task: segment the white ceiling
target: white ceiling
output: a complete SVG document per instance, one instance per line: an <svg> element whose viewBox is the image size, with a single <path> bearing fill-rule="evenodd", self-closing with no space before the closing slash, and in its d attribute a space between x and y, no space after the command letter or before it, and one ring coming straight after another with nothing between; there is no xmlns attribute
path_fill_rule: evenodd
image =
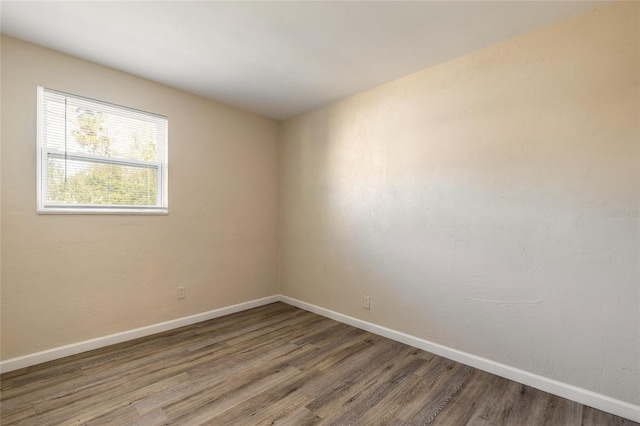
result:
<svg viewBox="0 0 640 426"><path fill-rule="evenodd" d="M61 2L1 1L1 33L54 49L158 82L277 119L284 119L314 108L554 22L601 6L606 1L431 1L273 2L153 1Z"/></svg>

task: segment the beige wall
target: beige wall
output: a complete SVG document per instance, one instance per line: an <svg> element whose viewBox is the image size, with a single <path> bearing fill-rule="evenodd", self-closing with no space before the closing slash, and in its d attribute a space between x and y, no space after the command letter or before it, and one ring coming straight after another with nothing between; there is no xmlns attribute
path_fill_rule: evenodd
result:
<svg viewBox="0 0 640 426"><path fill-rule="evenodd" d="M286 121L281 132L281 292L286 295L505 364L636 404L640 403L639 254L639 62L638 3L618 3L437 66ZM361 308L363 294L371 295L371 311Z"/></svg>
<svg viewBox="0 0 640 426"><path fill-rule="evenodd" d="M277 122L72 57L3 36L1 53L2 107L2 211L2 359L6 359L276 294L277 289ZM169 216L95 215L36 215L36 89L39 85L167 115L169 122ZM176 300L176 286L187 286L187 299Z"/></svg>

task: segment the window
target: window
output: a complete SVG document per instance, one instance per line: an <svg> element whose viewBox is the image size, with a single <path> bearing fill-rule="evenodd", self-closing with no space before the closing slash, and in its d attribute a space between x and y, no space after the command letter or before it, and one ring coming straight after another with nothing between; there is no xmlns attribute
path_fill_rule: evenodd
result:
<svg viewBox="0 0 640 426"><path fill-rule="evenodd" d="M167 118L162 116L43 88L38 86L38 213L168 213L167 188Z"/></svg>

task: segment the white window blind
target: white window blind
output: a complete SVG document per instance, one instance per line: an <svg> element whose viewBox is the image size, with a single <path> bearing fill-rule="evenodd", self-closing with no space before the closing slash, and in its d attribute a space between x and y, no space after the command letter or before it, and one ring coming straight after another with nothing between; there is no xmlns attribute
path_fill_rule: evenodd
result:
<svg viewBox="0 0 640 426"><path fill-rule="evenodd" d="M166 213L168 208L167 191L167 117L39 87L38 92L38 212L78 213Z"/></svg>

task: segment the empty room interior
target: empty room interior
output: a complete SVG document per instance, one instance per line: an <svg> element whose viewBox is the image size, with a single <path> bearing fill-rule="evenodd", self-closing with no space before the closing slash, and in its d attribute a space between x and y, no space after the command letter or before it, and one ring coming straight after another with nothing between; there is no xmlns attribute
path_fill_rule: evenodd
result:
<svg viewBox="0 0 640 426"><path fill-rule="evenodd" d="M640 421L640 1L397 1L123 2L1 1L0 273L0 424L5 425L470 425L638 425Z"/></svg>

